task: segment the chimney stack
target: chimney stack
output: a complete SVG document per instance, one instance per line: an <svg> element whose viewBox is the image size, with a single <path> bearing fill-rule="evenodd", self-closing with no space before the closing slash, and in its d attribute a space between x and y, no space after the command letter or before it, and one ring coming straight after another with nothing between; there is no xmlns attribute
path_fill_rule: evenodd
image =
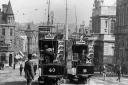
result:
<svg viewBox="0 0 128 85"><path fill-rule="evenodd" d="M8 5L7 4L3 4L2 6L3 10L3 13L7 13L6 12Z"/></svg>
<svg viewBox="0 0 128 85"><path fill-rule="evenodd" d="M1 8L0 10L0 15L1 13Z"/></svg>

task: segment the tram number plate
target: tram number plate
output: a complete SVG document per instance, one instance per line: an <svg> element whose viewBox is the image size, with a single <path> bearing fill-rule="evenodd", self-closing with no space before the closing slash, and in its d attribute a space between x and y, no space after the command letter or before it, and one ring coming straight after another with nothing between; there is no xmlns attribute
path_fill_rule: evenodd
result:
<svg viewBox="0 0 128 85"><path fill-rule="evenodd" d="M61 65L43 65L42 70L42 75L64 75L65 71L65 66Z"/></svg>
<svg viewBox="0 0 128 85"><path fill-rule="evenodd" d="M83 69L83 73L86 73L87 71L87 69Z"/></svg>
<svg viewBox="0 0 128 85"><path fill-rule="evenodd" d="M51 73L56 71L56 69L54 68L49 68L49 72Z"/></svg>
<svg viewBox="0 0 128 85"><path fill-rule="evenodd" d="M94 66L77 66L76 72L78 73L76 74L93 74L94 72Z"/></svg>

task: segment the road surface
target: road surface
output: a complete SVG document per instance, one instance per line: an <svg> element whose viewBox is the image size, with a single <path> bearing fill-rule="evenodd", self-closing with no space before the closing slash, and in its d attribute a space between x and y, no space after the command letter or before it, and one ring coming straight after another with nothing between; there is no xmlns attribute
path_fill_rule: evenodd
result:
<svg viewBox="0 0 128 85"><path fill-rule="evenodd" d="M21 75L20 77L19 68L16 68L15 70L10 67L11 68L7 68L3 70L0 70L0 85L25 85L26 83L26 81L24 77L24 72L23 73L22 77ZM121 82L116 81L117 77L107 77L105 81L104 81L102 76L95 76L93 77L92 77L89 83L90 84L84 84L87 85L128 85L128 78L123 77L121 78ZM34 80L32 85L38 85L37 80L38 76L38 72L36 76L35 75L35 80ZM64 85L76 85L74 84L61 84Z"/></svg>

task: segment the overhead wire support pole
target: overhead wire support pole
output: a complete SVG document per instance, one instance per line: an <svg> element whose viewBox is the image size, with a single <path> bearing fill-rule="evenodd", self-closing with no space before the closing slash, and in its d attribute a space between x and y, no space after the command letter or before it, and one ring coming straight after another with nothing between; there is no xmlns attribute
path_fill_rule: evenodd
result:
<svg viewBox="0 0 128 85"><path fill-rule="evenodd" d="M68 38L68 30L67 17L67 9L68 11L67 4L67 0L66 1L66 10L65 23L65 52L64 50L65 54L64 52L65 61L65 65L67 65L67 47L66 49Z"/></svg>
<svg viewBox="0 0 128 85"><path fill-rule="evenodd" d="M78 29L77 28L77 17L76 10L76 6L75 8L75 12L76 24L76 34Z"/></svg>
<svg viewBox="0 0 128 85"><path fill-rule="evenodd" d="M50 0L48 2L48 18L47 23L48 27L50 23L50 13L49 15L50 11Z"/></svg>

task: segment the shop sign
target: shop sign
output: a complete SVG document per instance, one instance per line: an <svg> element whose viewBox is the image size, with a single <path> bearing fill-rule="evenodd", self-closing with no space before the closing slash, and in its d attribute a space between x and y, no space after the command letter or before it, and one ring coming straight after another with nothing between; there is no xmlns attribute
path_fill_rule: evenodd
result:
<svg viewBox="0 0 128 85"><path fill-rule="evenodd" d="M8 47L0 47L0 51L8 51Z"/></svg>

